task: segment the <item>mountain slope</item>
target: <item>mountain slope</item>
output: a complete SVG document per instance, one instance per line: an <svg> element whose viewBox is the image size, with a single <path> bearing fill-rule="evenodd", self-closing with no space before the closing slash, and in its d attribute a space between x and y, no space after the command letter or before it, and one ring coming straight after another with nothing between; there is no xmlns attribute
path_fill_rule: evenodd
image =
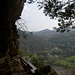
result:
<svg viewBox="0 0 75 75"><path fill-rule="evenodd" d="M61 33L59 33L54 30L52 30L46 29L41 31L35 32L33 32L34 35L46 38L49 38L55 35L59 34Z"/></svg>
<svg viewBox="0 0 75 75"><path fill-rule="evenodd" d="M24 54L33 53L39 53L45 51L43 50L48 50L52 53L50 54L53 54L56 48L56 47L61 50L61 48L63 52L62 55L64 53L65 56L69 55L67 56L74 55L75 53L75 35L74 31L69 32L65 33L58 33L54 31L45 30L36 33L38 34L40 34L40 33L41 32L42 35L43 32L44 33L48 33L45 35L46 34L44 34L43 38L41 34L39 37L38 35L34 35L34 33L32 34L28 32L25 33L25 32L19 30L20 38L19 39L20 43L20 47L23 51ZM47 37L45 36L47 35L48 35L49 34L51 35ZM53 34L50 34L51 32Z"/></svg>
<svg viewBox="0 0 75 75"><path fill-rule="evenodd" d="M42 38L29 33L21 32L23 31L18 30L18 32L20 36L19 40L20 44L20 48L24 51L22 52L26 54L29 53L36 53L41 52L47 49L49 49L47 50L51 49L49 42Z"/></svg>
<svg viewBox="0 0 75 75"><path fill-rule="evenodd" d="M68 45L68 47L70 43L70 45L74 45L75 41L75 32L73 31L66 33L62 33L58 35L54 35L52 38L49 38L49 42L57 45L60 44Z"/></svg>

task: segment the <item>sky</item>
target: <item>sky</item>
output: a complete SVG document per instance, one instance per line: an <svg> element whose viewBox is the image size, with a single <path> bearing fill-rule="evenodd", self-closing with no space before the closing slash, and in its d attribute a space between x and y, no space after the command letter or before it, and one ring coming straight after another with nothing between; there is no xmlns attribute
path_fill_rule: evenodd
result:
<svg viewBox="0 0 75 75"><path fill-rule="evenodd" d="M58 21L57 20L53 20L51 19L47 16L44 15L46 14L44 14L42 9L40 10L38 9L40 8L38 8L36 3L32 4L29 4L25 3L24 6L24 8L21 15L22 20L24 21L27 29L27 31L38 31L46 29L52 30L54 28L52 27L57 27L58 25ZM23 28L24 28L24 27L23 26Z"/></svg>

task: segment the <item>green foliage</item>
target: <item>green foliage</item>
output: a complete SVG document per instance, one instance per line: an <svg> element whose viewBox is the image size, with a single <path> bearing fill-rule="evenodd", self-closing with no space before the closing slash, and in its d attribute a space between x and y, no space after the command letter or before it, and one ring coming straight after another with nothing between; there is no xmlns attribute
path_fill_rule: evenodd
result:
<svg viewBox="0 0 75 75"><path fill-rule="evenodd" d="M67 57L65 60L72 63L75 63L75 56L69 56L71 57Z"/></svg>
<svg viewBox="0 0 75 75"><path fill-rule="evenodd" d="M45 65L49 65L52 66L52 65L66 67L75 68L75 56L72 56L64 58L62 55L51 55L49 51L45 50L47 51L43 51L46 52L40 55L38 54L32 54L28 55L25 59L28 61L31 60L29 61L35 65L35 66L39 68ZM46 59L41 59L44 57L46 57Z"/></svg>
<svg viewBox="0 0 75 75"><path fill-rule="evenodd" d="M38 68L45 66L44 65L44 64L43 60L39 57L38 58L37 54L32 54L28 55L25 59L27 60L31 60L29 61L33 64Z"/></svg>
<svg viewBox="0 0 75 75"><path fill-rule="evenodd" d="M22 50L20 48L18 51L18 56L21 57L22 55Z"/></svg>
<svg viewBox="0 0 75 75"><path fill-rule="evenodd" d="M75 68L75 56L70 56L72 57L68 57L63 60L59 60L55 61L55 63L53 64L60 66L68 67Z"/></svg>
<svg viewBox="0 0 75 75"><path fill-rule="evenodd" d="M54 64L59 66L63 66L66 67L71 66L71 63L68 62L64 60L57 60Z"/></svg>
<svg viewBox="0 0 75 75"><path fill-rule="evenodd" d="M39 67L41 65L52 65L50 66L57 65L55 66L59 65L60 62L61 63L60 66L70 67L74 68L74 64L75 60L74 62L75 48L75 40L74 42L75 38L75 34L73 30L72 32L65 33L59 34L61 33L52 35L51 36L50 38L48 36L47 41L50 43L47 47L46 44L46 42L43 42L41 46L41 40L44 38L44 37L41 39L36 39L39 37L35 38L36 37L32 34L28 35L27 39L28 38L29 39L25 40L26 45L25 43L25 45L28 49L29 50L28 53L26 48L24 48L24 50L26 54L25 55L29 54L29 55L25 57L27 61L28 61L32 62L35 66ZM24 41L24 39L20 41L23 43ZM28 46L28 41L30 43ZM63 63L60 61L61 60L63 61ZM59 60L59 63L56 63L58 62ZM36 40L35 42L33 41ZM40 43L37 42L39 42L40 40ZM49 38L49 41L48 39ZM23 44L22 45L23 47ZM31 47L32 46L34 47Z"/></svg>
<svg viewBox="0 0 75 75"><path fill-rule="evenodd" d="M31 62L37 67L39 68L40 67L44 66L44 65L43 61L39 58L34 58L36 57L32 58Z"/></svg>
<svg viewBox="0 0 75 75"><path fill-rule="evenodd" d="M74 31L70 31L72 32L60 34L56 36L56 35L51 38L49 38L49 41L53 47L52 51L51 49L51 54L61 55L65 57L70 56L74 56L75 54L75 45L74 47L75 43L75 35ZM58 49L56 49L57 46Z"/></svg>
<svg viewBox="0 0 75 75"><path fill-rule="evenodd" d="M52 65L55 65L56 66L70 67L70 68L75 68L75 56L70 56L70 57L67 56L67 57L64 57L63 55L61 55L62 53L59 52L59 50L61 51L60 49L56 49L56 51L58 51L59 54L58 55L56 55L57 53L54 54L50 54L50 52L46 50L46 51L44 51L44 53L41 53L41 55L38 54L38 55L41 59L43 59L43 61L45 65L51 65L52 66ZM44 57L44 56L46 56ZM44 57L44 58L43 57ZM46 58L45 57L46 57ZM45 58L45 59L44 59Z"/></svg>
<svg viewBox="0 0 75 75"><path fill-rule="evenodd" d="M41 51L41 53L44 49L48 48L46 49L50 49L50 47L49 42L44 39L45 38L41 38L39 37L34 35L27 32L26 33L28 33L26 38L28 39L25 39L24 35L25 36L25 32L24 32L20 30L18 30L18 32L20 36L19 40L20 44L20 48L23 50L22 54L25 55L32 53L31 54L35 53L33 54L38 53Z"/></svg>
<svg viewBox="0 0 75 75"><path fill-rule="evenodd" d="M63 51L63 50L56 47L54 49L53 47L51 54L56 55L62 55Z"/></svg>

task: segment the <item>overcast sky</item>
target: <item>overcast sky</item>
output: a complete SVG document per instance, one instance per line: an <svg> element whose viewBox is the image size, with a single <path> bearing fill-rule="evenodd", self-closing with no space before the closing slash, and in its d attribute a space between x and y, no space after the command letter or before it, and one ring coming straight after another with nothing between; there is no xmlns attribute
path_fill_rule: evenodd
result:
<svg viewBox="0 0 75 75"><path fill-rule="evenodd" d="M58 25L57 20L52 20L47 16L44 15L43 10L38 10L37 4L33 3L35 4L29 4L25 3L24 9L23 9L21 17L25 22L26 27L27 25L27 30L30 31L39 31L44 29L48 29L52 30L54 28L52 27L57 27L57 23Z"/></svg>

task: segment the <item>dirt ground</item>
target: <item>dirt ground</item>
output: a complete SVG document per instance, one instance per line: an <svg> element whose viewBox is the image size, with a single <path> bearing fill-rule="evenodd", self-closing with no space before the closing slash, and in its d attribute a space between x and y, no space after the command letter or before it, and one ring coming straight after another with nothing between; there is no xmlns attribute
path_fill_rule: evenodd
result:
<svg viewBox="0 0 75 75"><path fill-rule="evenodd" d="M52 67L58 74L59 75L75 75L75 69L69 68L67 68L54 66Z"/></svg>

